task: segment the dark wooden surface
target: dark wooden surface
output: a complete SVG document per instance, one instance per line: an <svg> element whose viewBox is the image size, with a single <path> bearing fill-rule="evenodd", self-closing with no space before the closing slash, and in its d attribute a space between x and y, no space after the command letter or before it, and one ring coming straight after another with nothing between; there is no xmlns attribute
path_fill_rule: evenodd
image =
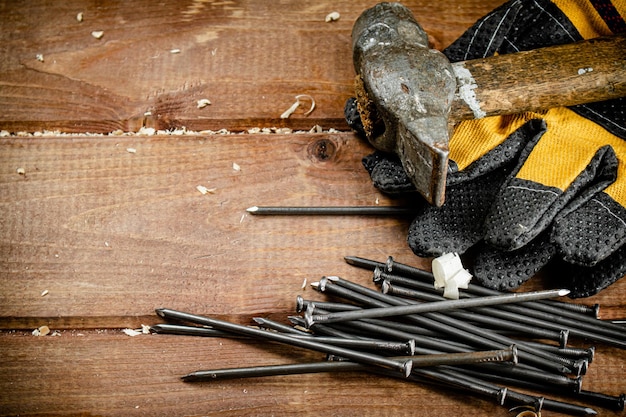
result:
<svg viewBox="0 0 626 417"><path fill-rule="evenodd" d="M253 217L244 210L253 205L383 205L395 203L374 189L359 162L371 149L347 130L342 117L343 102L353 93L349 32L360 11L376 2L139 2L6 2L0 2L0 55L0 130L34 132L52 129L75 134L0 137L0 415L248 415L409 415L432 416L470 414L509 416L508 410L466 395L357 373L292 376L201 384L183 384L178 377L195 369L320 360L322 355L299 349L233 340L150 335L126 336L121 329L158 323L153 308L166 307L215 316L247 324L253 316L262 315L283 321L294 312L295 296L325 299L302 285L326 275L340 275L373 288L370 273L347 266L342 256L354 255L383 260L388 256L429 269L429 260L415 257L404 243L409 219L372 217ZM477 19L501 2L407 2L439 47L444 47ZM624 391L624 351L597 344L597 356L584 380L583 388L615 395ZM284 127L309 130L314 124L344 130L338 133L128 136L122 133L145 127L244 131L257 127ZM584 303L601 303L602 319L626 317L626 280ZM314 96L318 107L307 118L300 109L288 119L279 118L299 93ZM35 338L31 331L46 324L55 335ZM338 22L325 23L323 18L334 9L342 14ZM545 288L545 282L536 277L524 289ZM213 104L198 110L196 101L208 97ZM119 131L116 135L92 136L84 133ZM200 184L214 191L203 196L196 188ZM99 41L90 35L93 30L105 31ZM75 19L78 12L84 12L83 23ZM618 415L601 409L601 415Z"/></svg>

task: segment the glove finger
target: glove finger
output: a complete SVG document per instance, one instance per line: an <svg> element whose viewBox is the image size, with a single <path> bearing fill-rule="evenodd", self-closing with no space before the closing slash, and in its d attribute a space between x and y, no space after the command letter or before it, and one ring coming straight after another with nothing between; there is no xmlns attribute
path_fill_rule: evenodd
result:
<svg viewBox="0 0 626 417"><path fill-rule="evenodd" d="M555 267L559 272L561 285L571 291L569 298L580 298L592 296L616 282L626 275L626 245L623 245L611 255L598 263L592 267L584 267L567 263L562 261L557 263Z"/></svg>
<svg viewBox="0 0 626 417"><path fill-rule="evenodd" d="M400 160L396 155L384 153L380 151L376 151L362 159L362 164L368 172L374 186L378 189L388 194L397 194L415 192L415 188L410 179L406 174Z"/></svg>
<svg viewBox="0 0 626 417"><path fill-rule="evenodd" d="M358 135L362 138L366 138L366 134L360 115L358 111L356 98L352 97L346 101L344 108L344 116L347 123L350 128L356 131Z"/></svg>
<svg viewBox="0 0 626 417"><path fill-rule="evenodd" d="M565 216L559 216L555 221L552 229L551 240L557 246L560 256L569 263L586 266L593 266L613 253L620 247L626 244L626 208L604 192L600 192L583 205Z"/></svg>
<svg viewBox="0 0 626 417"><path fill-rule="evenodd" d="M482 285L488 288L504 291L512 290L517 288L532 277L552 259L556 253L556 247L550 243L548 233L543 233L523 247L514 251L502 251L481 242L477 245L477 253L473 270L474 278Z"/></svg>
<svg viewBox="0 0 626 417"><path fill-rule="evenodd" d="M546 115L548 129L536 146L527 146L520 157L520 163L513 171L514 175L504 186L485 222L485 240L490 244L504 250L514 250L520 248L545 230L553 221L556 215L565 209L572 210L615 181L617 174L618 162L611 144L619 147L624 145L623 140L611 135L601 127L565 108L551 109Z"/></svg>

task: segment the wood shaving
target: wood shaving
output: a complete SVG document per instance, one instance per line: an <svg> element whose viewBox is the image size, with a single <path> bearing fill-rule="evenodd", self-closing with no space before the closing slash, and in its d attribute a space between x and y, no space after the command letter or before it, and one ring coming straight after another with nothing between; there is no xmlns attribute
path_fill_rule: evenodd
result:
<svg viewBox="0 0 626 417"><path fill-rule="evenodd" d="M101 39L103 37L104 33L104 31L92 31L91 33L92 37L96 38L97 39Z"/></svg>
<svg viewBox="0 0 626 417"><path fill-rule="evenodd" d="M133 337L143 334L144 333L140 330L135 330L128 328L124 329L121 331L128 336Z"/></svg>
<svg viewBox="0 0 626 417"><path fill-rule="evenodd" d="M336 21L340 19L340 15L338 12L334 11L330 13L325 17L325 22L329 23L330 22Z"/></svg>
<svg viewBox="0 0 626 417"><path fill-rule="evenodd" d="M83 12L79 12L76 16L76 20L79 22L82 22L83 20Z"/></svg>
<svg viewBox="0 0 626 417"><path fill-rule="evenodd" d="M141 127L137 133L137 135L142 135L151 136L155 135L156 131L157 130L153 128Z"/></svg>
<svg viewBox="0 0 626 417"><path fill-rule="evenodd" d="M205 195L211 193L209 194L213 194L216 192L216 188L210 188L210 189L202 185L197 185L196 188L201 194Z"/></svg>
<svg viewBox="0 0 626 417"><path fill-rule="evenodd" d="M43 54L36 54L36 59L41 62L44 62L44 58Z"/></svg>
<svg viewBox="0 0 626 417"><path fill-rule="evenodd" d="M198 100L197 103L197 108L200 109L201 109L209 105L211 105L211 103L209 99L203 98L205 99Z"/></svg>
<svg viewBox="0 0 626 417"><path fill-rule="evenodd" d="M37 329L33 330L32 334L35 336L45 336L49 334L50 332L50 331L49 327L44 325L45 326L42 326Z"/></svg>
<svg viewBox="0 0 626 417"><path fill-rule="evenodd" d="M281 114L280 118L283 119L289 118L296 110L300 105L303 99L311 102L311 106L310 106L309 110L304 113L304 116L307 116L312 113L315 108L315 101L313 97L309 95L305 94L295 96L296 102L289 108Z"/></svg>

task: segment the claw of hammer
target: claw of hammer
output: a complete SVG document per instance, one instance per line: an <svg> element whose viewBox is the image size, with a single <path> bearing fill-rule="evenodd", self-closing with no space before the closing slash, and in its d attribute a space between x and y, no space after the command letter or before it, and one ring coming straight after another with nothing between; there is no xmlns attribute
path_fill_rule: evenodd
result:
<svg viewBox="0 0 626 417"><path fill-rule="evenodd" d="M448 143L451 129L448 124L449 113L456 89L456 81L450 62L441 52L428 48L428 39L426 33L414 19L409 10L397 3L381 3L363 13L356 22L352 32L354 61L357 74L357 104L363 120L368 139L376 148L398 154L407 173L416 187L426 199L436 205L443 204L448 156Z"/></svg>
<svg viewBox="0 0 626 417"><path fill-rule="evenodd" d="M417 190L433 205L442 206L445 196L446 175L448 167L448 142L455 124L462 120L504 114L511 114L602 101L626 96L626 35L619 35L451 64L442 53L428 48L428 37L409 10L398 3L381 3L362 13L355 23L352 33L353 60L357 74L356 87L357 107L368 139L373 146L383 151L396 153Z"/></svg>

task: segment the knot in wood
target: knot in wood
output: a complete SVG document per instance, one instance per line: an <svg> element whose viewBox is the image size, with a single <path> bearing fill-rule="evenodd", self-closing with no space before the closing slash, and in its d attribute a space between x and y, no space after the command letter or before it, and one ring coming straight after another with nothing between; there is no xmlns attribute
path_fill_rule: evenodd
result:
<svg viewBox="0 0 626 417"><path fill-rule="evenodd" d="M320 139L312 142L308 147L308 154L310 159L314 161L321 162L327 162L331 160L336 156L337 146L335 142L329 139Z"/></svg>

